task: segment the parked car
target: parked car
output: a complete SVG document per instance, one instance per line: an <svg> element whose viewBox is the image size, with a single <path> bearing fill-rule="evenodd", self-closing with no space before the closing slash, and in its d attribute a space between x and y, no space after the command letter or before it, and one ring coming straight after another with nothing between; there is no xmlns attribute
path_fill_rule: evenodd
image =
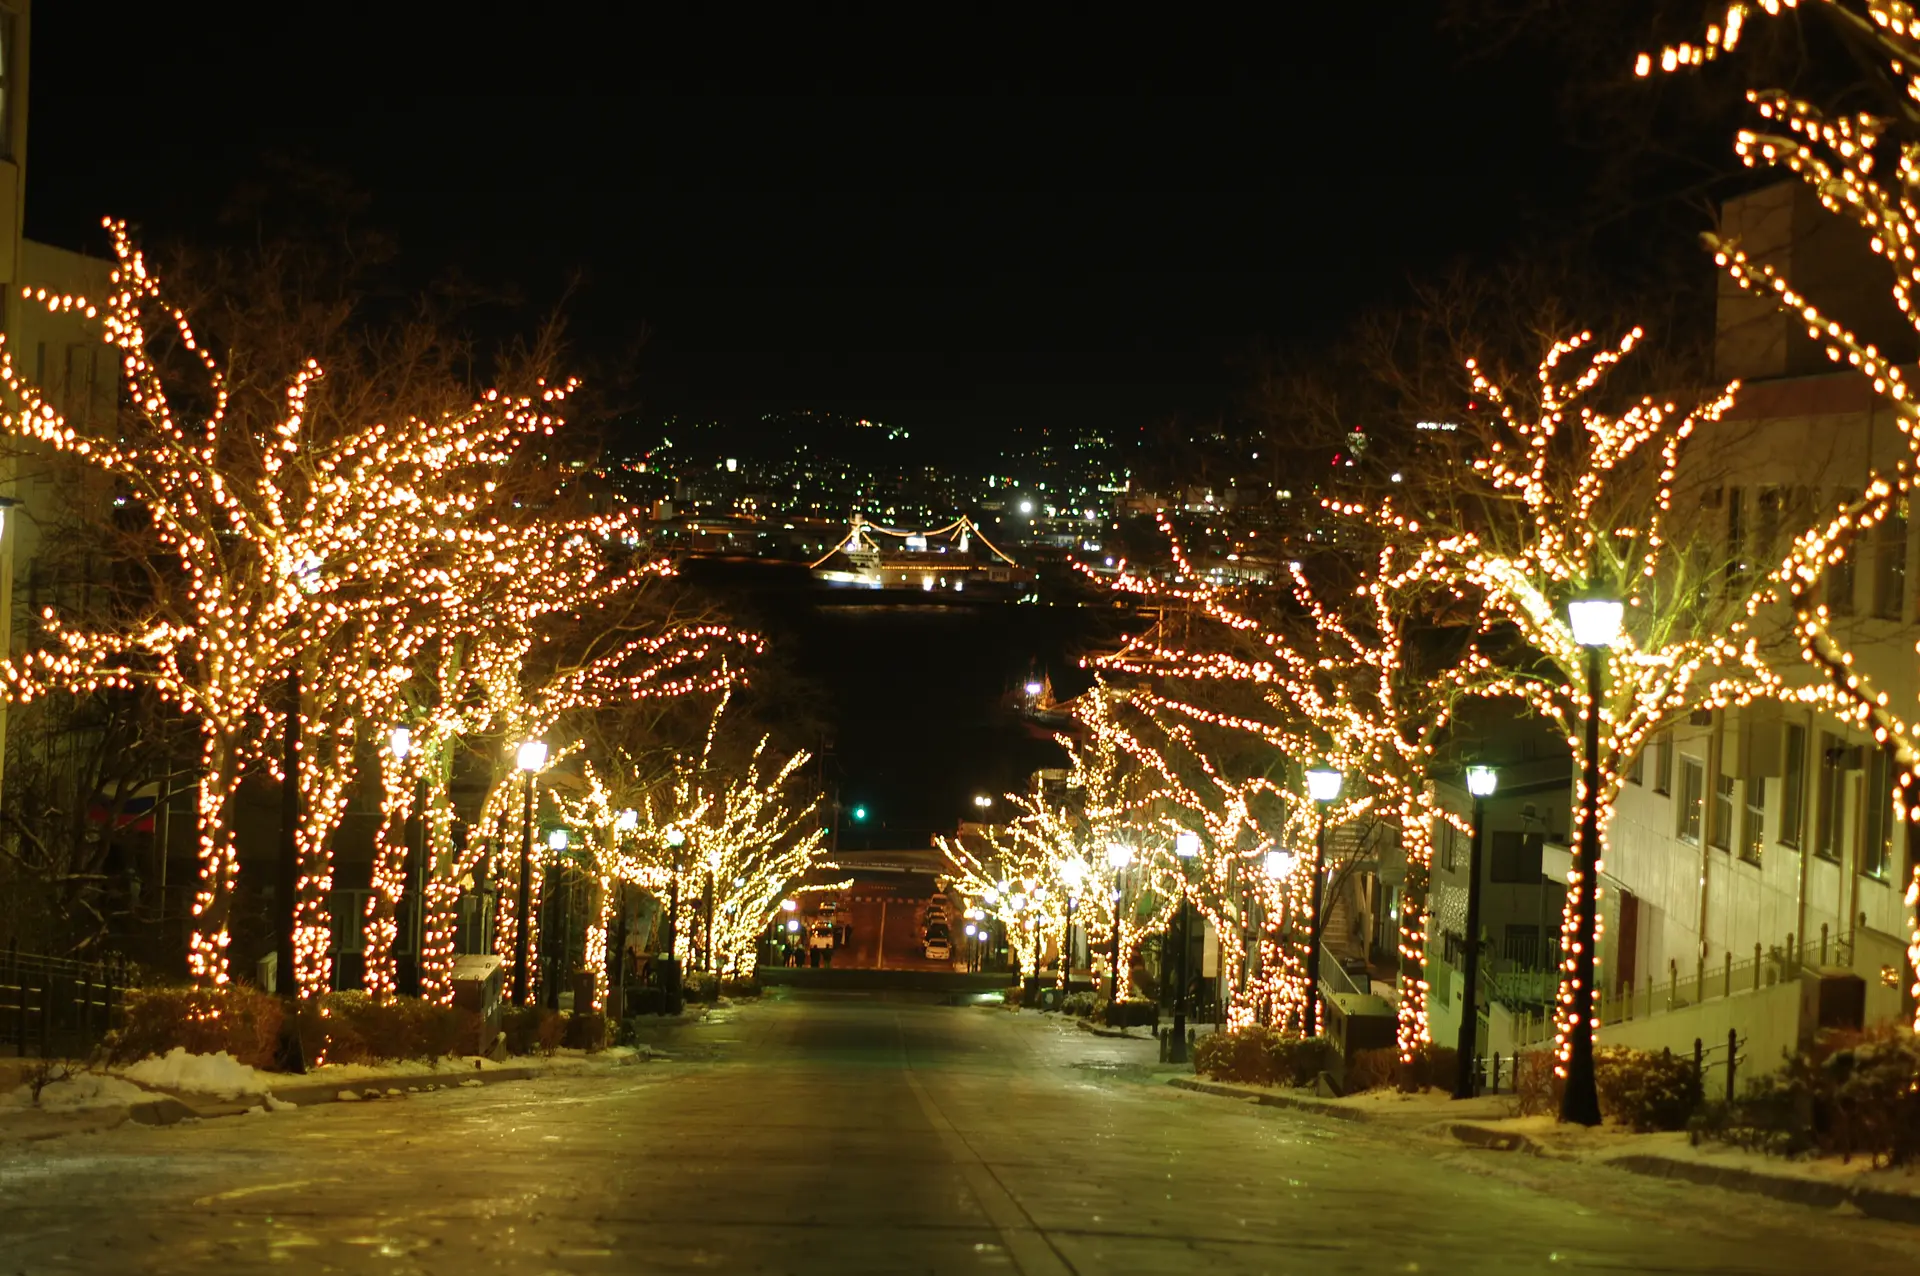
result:
<svg viewBox="0 0 1920 1276"><path fill-rule="evenodd" d="M950 939L945 933L928 933L923 945L925 957L930 960L944 961L951 960L952 954Z"/></svg>

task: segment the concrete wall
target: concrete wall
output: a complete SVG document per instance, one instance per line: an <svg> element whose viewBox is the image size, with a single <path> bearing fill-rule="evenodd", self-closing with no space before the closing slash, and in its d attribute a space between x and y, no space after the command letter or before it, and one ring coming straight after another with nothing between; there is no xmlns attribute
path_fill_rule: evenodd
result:
<svg viewBox="0 0 1920 1276"><path fill-rule="evenodd" d="M1719 1093L1713 1079L1717 1070L1724 1086L1724 1058L1729 1029L1736 1031L1742 1044L1740 1076L1753 1076L1776 1070L1788 1056L1810 1040L1817 1016L1819 978L1809 975L1793 981L1735 993L1646 1018L1605 1025L1596 1036L1599 1043L1655 1051L1666 1049L1677 1055L1689 1054L1696 1038L1708 1049L1705 1085L1710 1096Z"/></svg>

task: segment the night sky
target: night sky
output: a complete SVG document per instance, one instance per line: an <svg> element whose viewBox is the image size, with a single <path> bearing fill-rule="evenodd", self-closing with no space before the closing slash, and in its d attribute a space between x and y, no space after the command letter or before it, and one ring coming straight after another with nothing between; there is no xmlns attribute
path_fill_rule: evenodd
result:
<svg viewBox="0 0 1920 1276"><path fill-rule="evenodd" d="M1435 4L1335 5L1316 17L1195 24L1128 27L1108 12L1053 28L951 14L958 26L773 25L746 9L711 27L676 26L655 7L542 5L500 9L409 6L126 8L108 31L86 7L44 3L34 13L28 233L65 245L98 247L97 217L123 214L155 237L204 237L236 179L261 172L263 155L293 154L342 172L373 197L371 220L399 235L403 271L424 279L448 269L521 293L529 319L576 276L574 338L594 360L614 359L650 330L636 373L647 415L824 408L930 430L985 432L1024 422L1127 430L1174 413L1205 415L1230 400L1249 351L1331 337L1360 310L1398 296L1408 278L1534 232L1571 189L1555 153L1546 73L1474 62L1434 28Z"/></svg>
<svg viewBox="0 0 1920 1276"><path fill-rule="evenodd" d="M401 287L451 271L526 299L489 321L522 332L578 278L568 309L582 360L603 367L650 334L632 367L643 428L667 417L811 409L852 414L986 450L1019 425L1101 430L1117 441L1171 415L1197 420L1228 410L1255 350L1299 350L1334 337L1363 310L1401 298L1410 279L1548 231L1578 192L1577 162L1556 145L1549 71L1474 61L1435 28L1436 4L1268 6L1265 17L1131 26L1109 9L1045 30L1028 17L913 8L897 29L875 20L773 27L756 11L727 9L719 25L697 30L658 7L452 6L423 21L433 6L299 6L204 7L126 6L109 32L87 7L45 2L34 13L27 223L31 236L99 251L101 214L125 216L154 242L218 238L217 215L237 185L285 155L341 172L371 197L370 222L398 235ZM1072 642L1052 632L1014 643L1015 624L977 641L952 626L933 645L884 627L839 645L894 664L846 677L815 661L838 707L836 764L849 798L872 802L896 837L949 825L976 791L1005 791L1028 748L995 694L1061 662ZM914 695L934 678L981 689L963 705Z"/></svg>

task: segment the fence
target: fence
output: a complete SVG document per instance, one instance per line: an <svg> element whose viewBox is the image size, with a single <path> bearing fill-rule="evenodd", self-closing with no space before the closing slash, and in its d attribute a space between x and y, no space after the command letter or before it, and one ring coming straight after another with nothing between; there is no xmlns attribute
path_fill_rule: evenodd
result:
<svg viewBox="0 0 1920 1276"><path fill-rule="evenodd" d="M1742 1051L1747 1042L1733 1029L1729 1029L1724 1040L1709 1045L1696 1036L1692 1043L1693 1074L1700 1085L1703 1101L1721 1097L1730 1102L1735 1098L1737 1077L1744 1074L1748 1058ZM1517 1087L1525 1053L1543 1053L1539 1051L1504 1054L1496 1050L1489 1056L1477 1056L1474 1061L1474 1088L1476 1094L1500 1094L1504 1083L1506 1092L1513 1093ZM1710 1092L1708 1084L1709 1078L1718 1069L1721 1074Z"/></svg>
<svg viewBox="0 0 1920 1276"><path fill-rule="evenodd" d="M125 973L112 963L92 964L22 953L11 943L0 960L0 1048L10 1047L16 1056L84 1057L123 1020Z"/></svg>

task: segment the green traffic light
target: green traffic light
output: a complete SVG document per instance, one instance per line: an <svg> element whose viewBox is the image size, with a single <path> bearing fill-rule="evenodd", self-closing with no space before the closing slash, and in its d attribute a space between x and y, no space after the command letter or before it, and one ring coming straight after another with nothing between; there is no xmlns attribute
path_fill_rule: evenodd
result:
<svg viewBox="0 0 1920 1276"><path fill-rule="evenodd" d="M867 817L867 809L864 805L854 806L851 812L852 817L855 822L864 822Z"/></svg>

